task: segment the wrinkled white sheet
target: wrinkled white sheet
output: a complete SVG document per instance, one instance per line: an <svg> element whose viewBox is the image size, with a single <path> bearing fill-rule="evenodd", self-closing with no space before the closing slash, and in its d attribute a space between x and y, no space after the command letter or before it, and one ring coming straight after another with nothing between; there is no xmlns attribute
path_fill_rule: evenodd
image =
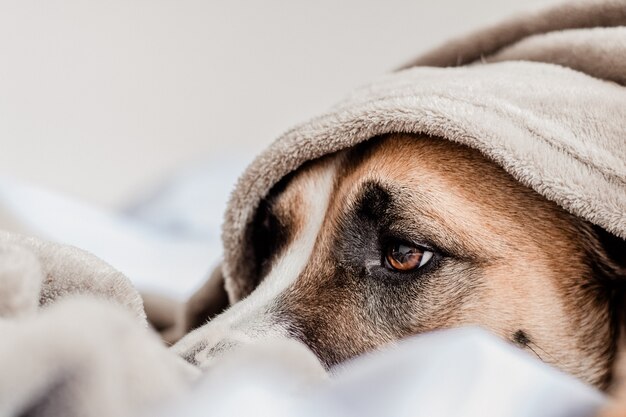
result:
<svg viewBox="0 0 626 417"><path fill-rule="evenodd" d="M492 417L576 417L593 416L605 401L602 394L569 376L562 373L480 329L465 328L435 332L410 338L389 349L363 356L346 364L325 380L317 373L310 353L296 346L252 347L232 354L210 370L192 393L165 408L148 414L159 417L223 415L232 416L335 416Z"/></svg>
<svg viewBox="0 0 626 417"><path fill-rule="evenodd" d="M194 391L176 403L147 414L161 417L218 415L273 416L369 416L482 417L495 416L518 417L590 417L605 400L600 393L478 329L458 329L419 336L399 343L396 347L361 357L335 370L329 379L322 377L319 366L310 352L295 345L274 348L270 345L245 348L226 357L210 370ZM117 212L104 210L45 190L0 178L0 205L30 230L46 238L74 245L89 250L129 276L140 289L151 289L182 298L187 296L200 284L220 253L219 230L224 204L243 162L224 160L184 171L127 209Z"/></svg>
<svg viewBox="0 0 626 417"><path fill-rule="evenodd" d="M139 289L160 292L185 300L204 280L221 255L220 227L227 198L239 174L248 161L239 154L236 159L224 157L182 170L152 189L144 192L126 208L118 211L104 209L67 196L8 178L0 177L0 208L17 221L28 233L88 250L128 276Z"/></svg>

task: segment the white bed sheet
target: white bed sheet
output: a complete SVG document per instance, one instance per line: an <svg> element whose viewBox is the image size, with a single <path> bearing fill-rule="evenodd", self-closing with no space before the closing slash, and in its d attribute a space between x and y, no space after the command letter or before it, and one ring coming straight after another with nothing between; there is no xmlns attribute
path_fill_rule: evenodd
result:
<svg viewBox="0 0 626 417"><path fill-rule="evenodd" d="M239 174L248 162L241 154L235 158L223 157L181 170L159 184L143 192L128 206L120 210L109 210L80 201L75 198L11 179L0 177L0 208L18 223L19 228L46 239L72 245L93 253L127 275L139 289L163 293L185 300L204 280L221 255L220 228L227 199Z"/></svg>
<svg viewBox="0 0 626 417"><path fill-rule="evenodd" d="M250 347L243 351L233 353L213 370L209 370L195 390L173 404L149 414L156 417L243 416L281 416L376 417L387 416L440 417L592 417L606 401L601 393L543 363L524 352L477 328L462 328L431 333L409 338L388 349L363 356L347 363L326 379L318 378L308 353L294 347L291 355L284 346L270 350L263 347ZM300 355L301 361L294 360Z"/></svg>

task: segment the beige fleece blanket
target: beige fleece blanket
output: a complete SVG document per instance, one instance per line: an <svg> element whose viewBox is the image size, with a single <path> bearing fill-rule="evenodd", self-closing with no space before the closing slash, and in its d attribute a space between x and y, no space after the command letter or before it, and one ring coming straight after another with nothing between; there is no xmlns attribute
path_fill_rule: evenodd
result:
<svg viewBox="0 0 626 417"><path fill-rule="evenodd" d="M198 371L169 351L154 332L149 331L140 296L123 275L94 256L78 249L0 232L0 377L0 416L129 416L136 415L148 406L172 397L186 389L197 376Z"/></svg>
<svg viewBox="0 0 626 417"><path fill-rule="evenodd" d="M386 76L358 90L330 111L288 131L255 160L241 177L229 203L223 228L224 260L222 268L230 301L235 302L252 290L252 284L247 237L247 231L259 202L279 180L309 160L353 146L378 135L397 132L425 134L460 143L477 149L502 167L519 181L571 212L622 238L626 235L626 0L596 0L592 1L571 1L552 9L522 16L450 42L418 58L401 70Z"/></svg>
<svg viewBox="0 0 626 417"><path fill-rule="evenodd" d="M307 161L352 146L381 134L396 132L424 133L477 148L520 181L573 213L624 239L626 234L626 0L571 2L553 9L520 17L449 43L413 61L409 66L358 90L328 112L287 132L254 161L242 176L229 203L223 228L224 262L214 279L224 279L232 303L252 290L246 254L247 229L259 203L275 183ZM186 389L197 376L197 371L171 353L147 327L141 300L126 278L96 258L80 250L0 232L0 416L130 416ZM204 289L213 291L220 286L206 285Z"/></svg>

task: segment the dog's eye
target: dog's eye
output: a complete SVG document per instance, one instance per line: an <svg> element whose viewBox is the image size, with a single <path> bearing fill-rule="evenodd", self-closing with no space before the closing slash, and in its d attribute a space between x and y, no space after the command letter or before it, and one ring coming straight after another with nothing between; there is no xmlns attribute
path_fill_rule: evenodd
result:
<svg viewBox="0 0 626 417"><path fill-rule="evenodd" d="M429 262L433 255L431 251L415 246L398 242L390 243L385 249L384 256L384 263L386 268L396 271L407 272L420 268Z"/></svg>

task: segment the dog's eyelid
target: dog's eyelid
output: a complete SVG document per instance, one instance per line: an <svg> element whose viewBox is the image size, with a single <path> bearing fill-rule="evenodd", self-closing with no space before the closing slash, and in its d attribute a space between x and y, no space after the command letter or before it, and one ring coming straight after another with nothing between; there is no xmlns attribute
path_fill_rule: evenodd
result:
<svg viewBox="0 0 626 417"><path fill-rule="evenodd" d="M381 239L381 243L385 241L385 237L388 239L397 239L433 252L443 257L458 258L458 259L473 258L472 256L468 256L469 252L459 243L453 242L448 239L442 239L438 238L436 233L426 233L422 230L428 230L427 227L406 227L400 221L390 226L382 233L386 236Z"/></svg>
<svg viewBox="0 0 626 417"><path fill-rule="evenodd" d="M417 247L423 250L432 252L445 254L446 252L441 250L428 239L427 239L422 236L419 237L415 236L407 236L404 234L398 234L393 232L391 233L383 233L380 239L381 246L394 242L398 242L404 244L408 246L412 246Z"/></svg>

